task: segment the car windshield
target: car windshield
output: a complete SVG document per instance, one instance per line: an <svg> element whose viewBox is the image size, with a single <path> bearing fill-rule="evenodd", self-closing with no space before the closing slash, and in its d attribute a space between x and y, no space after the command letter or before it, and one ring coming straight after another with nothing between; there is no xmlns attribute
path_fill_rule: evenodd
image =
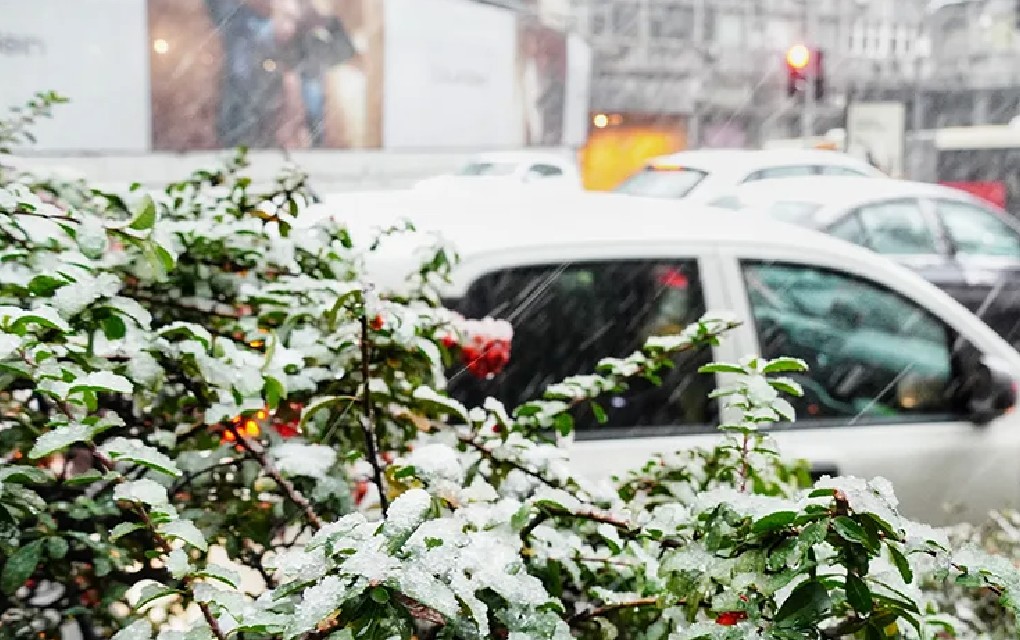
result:
<svg viewBox="0 0 1020 640"><path fill-rule="evenodd" d="M517 165L516 163L508 162L480 161L474 161L467 164L461 168L457 175L466 176L506 176L512 174Z"/></svg>
<svg viewBox="0 0 1020 640"><path fill-rule="evenodd" d="M690 168L665 168L648 167L633 175L617 187L615 191L636 196L664 198L684 198L707 176L706 172Z"/></svg>

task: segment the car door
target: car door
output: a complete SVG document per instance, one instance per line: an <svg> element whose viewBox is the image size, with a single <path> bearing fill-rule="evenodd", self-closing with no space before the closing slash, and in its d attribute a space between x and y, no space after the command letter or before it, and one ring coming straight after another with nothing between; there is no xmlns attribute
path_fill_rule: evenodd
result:
<svg viewBox="0 0 1020 640"><path fill-rule="evenodd" d="M1015 346L1020 345L1020 234L1015 225L1001 214L975 203L947 198L937 198L931 202L951 251L951 259L961 275L959 284L951 293Z"/></svg>
<svg viewBox="0 0 1020 640"><path fill-rule="evenodd" d="M857 207L833 223L826 229L830 234L866 247L880 254L887 256L916 271L926 279L943 288L955 286L961 281L962 275L959 266L952 261L939 231L938 221L924 208L922 201L916 198L897 198L875 202Z"/></svg>
<svg viewBox="0 0 1020 640"><path fill-rule="evenodd" d="M469 406L478 406L489 396L499 399L510 409L540 396L546 387L568 376L594 372L601 357L630 355L652 335L675 334L704 315L707 308L721 308L717 286L712 286L715 261L686 257L662 259L608 259L516 266L490 271L474 279L455 308L469 318L490 316L509 320L514 327L510 363L500 374L481 380L461 371L451 374L450 393ZM681 448L693 442L684 436L716 437L718 420L718 402L707 397L717 384L714 376L698 373L698 367L716 358L734 358L733 343L725 340L719 348L704 348L679 354L659 386L644 380L633 380L627 389L606 395L600 402L606 420L601 424L589 404L576 407L572 412L577 429L569 445L575 474L597 481L641 466L656 452Z"/></svg>
<svg viewBox="0 0 1020 640"><path fill-rule="evenodd" d="M752 320L747 327L762 357L796 356L807 361L809 372L796 377L805 389L804 397L793 401L798 415L796 423L776 426L772 431L785 453L810 460L817 474L851 475L863 478L883 476L892 482L906 515L941 524L981 516L988 509L1012 505L1016 497L1016 436L1006 434L1016 424L981 428L970 423L961 396L963 362L979 354L948 325L917 302L877 282L838 269L777 260L743 259L733 265L746 291L746 308L736 310Z"/></svg>

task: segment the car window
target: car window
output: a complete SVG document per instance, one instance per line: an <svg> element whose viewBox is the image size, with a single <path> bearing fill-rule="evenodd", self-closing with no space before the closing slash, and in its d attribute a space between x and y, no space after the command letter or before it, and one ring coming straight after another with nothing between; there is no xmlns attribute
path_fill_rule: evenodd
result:
<svg viewBox="0 0 1020 640"><path fill-rule="evenodd" d="M779 200L768 205L768 214L774 218L784 221L798 224L810 227L815 213L823 206L812 202L789 200Z"/></svg>
<svg viewBox="0 0 1020 640"><path fill-rule="evenodd" d="M836 221L826 229L827 233L837 238L859 245L866 245L866 237L864 229L856 212L854 212Z"/></svg>
<svg viewBox="0 0 1020 640"><path fill-rule="evenodd" d="M821 165L820 167L822 175L843 176L866 177L869 175L862 171L848 167L835 165Z"/></svg>
<svg viewBox="0 0 1020 640"><path fill-rule="evenodd" d="M868 247L881 254L906 255L929 254L938 253L934 235L916 199L903 199L867 205L859 208L856 212L864 229Z"/></svg>
<svg viewBox="0 0 1020 640"><path fill-rule="evenodd" d="M529 173L535 174L542 177L547 177L560 176L564 173L561 167L547 164L534 164L529 169Z"/></svg>
<svg viewBox="0 0 1020 640"><path fill-rule="evenodd" d="M946 200L937 200L936 209L958 254L978 256L987 256L1020 258L1020 234L993 212L981 207L961 202Z"/></svg>
<svg viewBox="0 0 1020 640"><path fill-rule="evenodd" d="M913 301L869 281L838 272L801 265L750 262L743 265L743 273L762 355L768 358L791 356L805 359L810 370L796 379L805 387L805 396L797 401L798 417L887 420L960 414L952 387L952 333L943 323Z"/></svg>
<svg viewBox="0 0 1020 640"><path fill-rule="evenodd" d="M648 167L634 174L618 186L614 191L636 196L666 198L682 198L686 196L707 176L706 172L690 168L665 168Z"/></svg>
<svg viewBox="0 0 1020 640"><path fill-rule="evenodd" d="M476 162L470 162L463 166L458 173L458 175L467 176L507 176L513 173L518 165L511 162L500 162L478 161Z"/></svg>
<svg viewBox="0 0 1020 640"><path fill-rule="evenodd" d="M811 165L791 165L766 168L751 173L744 179L744 183L768 179L806 176L818 174L818 167Z"/></svg>
<svg viewBox="0 0 1020 640"><path fill-rule="evenodd" d="M607 356L624 357L639 349L651 335L675 334L704 314L705 306L696 260L659 262L623 261L514 268L485 275L474 282L456 308L467 317L494 317L509 320L514 328L510 362L502 372L486 381L467 375L452 375L451 394L470 406L478 406L490 395L504 402L509 409L540 396L547 386L568 376L594 372L600 359ZM698 367L710 361L710 348L679 354L661 386L637 379L626 390L606 397L602 403L608 422L600 428L673 425L705 425L715 421L715 404L706 397L715 384L712 376L697 373ZM573 414L581 431L598 426L590 407L580 405Z"/></svg>

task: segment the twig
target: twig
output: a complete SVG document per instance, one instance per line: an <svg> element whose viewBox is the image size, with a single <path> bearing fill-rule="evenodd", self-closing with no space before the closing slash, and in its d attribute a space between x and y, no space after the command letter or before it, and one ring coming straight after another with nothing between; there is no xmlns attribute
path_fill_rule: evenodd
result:
<svg viewBox="0 0 1020 640"><path fill-rule="evenodd" d="M322 521L310 503L290 481L283 477L271 462L263 449L254 447L250 441L237 430L236 426L230 424L228 428L242 448L246 451L283 490L287 497L303 511L309 523L316 529L322 529Z"/></svg>
<svg viewBox="0 0 1020 640"><path fill-rule="evenodd" d="M605 605L589 609L578 613L570 617L567 621L569 626L573 626L596 617L602 616L617 611L626 609L653 606L658 604L658 597L646 597L634 600Z"/></svg>
<svg viewBox="0 0 1020 640"><path fill-rule="evenodd" d="M486 447L485 445L468 435L458 435L459 441L473 448L481 453L486 457L498 463L505 464L521 472L538 480L551 487L564 490L578 498L575 492L560 481L546 477L539 472L511 459L496 456L494 452Z"/></svg>
<svg viewBox="0 0 1020 640"><path fill-rule="evenodd" d="M370 350L367 313L363 311L361 315L361 366L363 382L363 412L361 423L366 449L366 453L373 470L373 480L378 490L380 507L383 517L387 517L388 507L388 501L383 481L383 474L379 460L374 429L373 412L370 384Z"/></svg>

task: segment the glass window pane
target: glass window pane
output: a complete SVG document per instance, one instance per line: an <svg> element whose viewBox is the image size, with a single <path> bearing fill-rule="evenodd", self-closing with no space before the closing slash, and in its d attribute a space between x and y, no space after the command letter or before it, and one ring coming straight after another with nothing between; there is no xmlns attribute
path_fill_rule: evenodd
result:
<svg viewBox="0 0 1020 640"><path fill-rule="evenodd" d="M624 357L639 349L650 336L675 334L704 314L705 306L696 260L663 262L631 261L524 267L484 275L472 285L457 310L469 318L490 316L509 320L515 329L509 366L490 380L479 380L466 373L451 376L450 393L470 406L480 406L487 396L497 397L511 409L522 403L539 397L548 385L571 375L593 373L600 359L611 356ZM697 373L698 367L710 361L710 348L677 355L675 368L666 373L662 386L635 380L626 391L605 397L602 403L608 417L607 427L711 424L715 419L715 403L706 398L714 386L714 376ZM579 430L598 427L589 407L581 405L574 413Z"/></svg>
<svg viewBox="0 0 1020 640"><path fill-rule="evenodd" d="M886 202L859 208L858 215L867 235L868 246L878 253L900 255L933 254L938 252L931 229L916 200L911 199Z"/></svg>
<svg viewBox="0 0 1020 640"><path fill-rule="evenodd" d="M947 327L916 303L875 284L849 275L800 265L748 263L742 267L762 355L768 358L791 356L804 359L810 368L807 374L796 377L805 386L805 396L794 403L800 417L861 418L872 420L892 420L915 416L950 416L958 413L958 404L949 390L952 377L951 334Z"/></svg>
<svg viewBox="0 0 1020 640"><path fill-rule="evenodd" d="M847 176L864 177L867 175L861 171L847 167L836 166L832 165L821 165L821 173L824 175Z"/></svg>
<svg viewBox="0 0 1020 640"><path fill-rule="evenodd" d="M1002 220L993 212L973 205L940 199L937 203L937 210L958 254L966 255L1020 258L1020 236L1009 224Z"/></svg>
<svg viewBox="0 0 1020 640"><path fill-rule="evenodd" d="M852 243L860 245L866 245L866 239L864 230L857 215L851 214L838 221L827 229L827 233L833 236Z"/></svg>
<svg viewBox="0 0 1020 640"><path fill-rule="evenodd" d="M706 176L705 172L687 168L669 169L647 168L633 175L618 186L615 190L622 193L636 196L666 198L682 198L689 194Z"/></svg>
<svg viewBox="0 0 1020 640"><path fill-rule="evenodd" d="M777 178L796 177L813 175L817 175L817 167L802 165L790 166L773 167L757 171L749 175L744 181L745 183L760 180Z"/></svg>

